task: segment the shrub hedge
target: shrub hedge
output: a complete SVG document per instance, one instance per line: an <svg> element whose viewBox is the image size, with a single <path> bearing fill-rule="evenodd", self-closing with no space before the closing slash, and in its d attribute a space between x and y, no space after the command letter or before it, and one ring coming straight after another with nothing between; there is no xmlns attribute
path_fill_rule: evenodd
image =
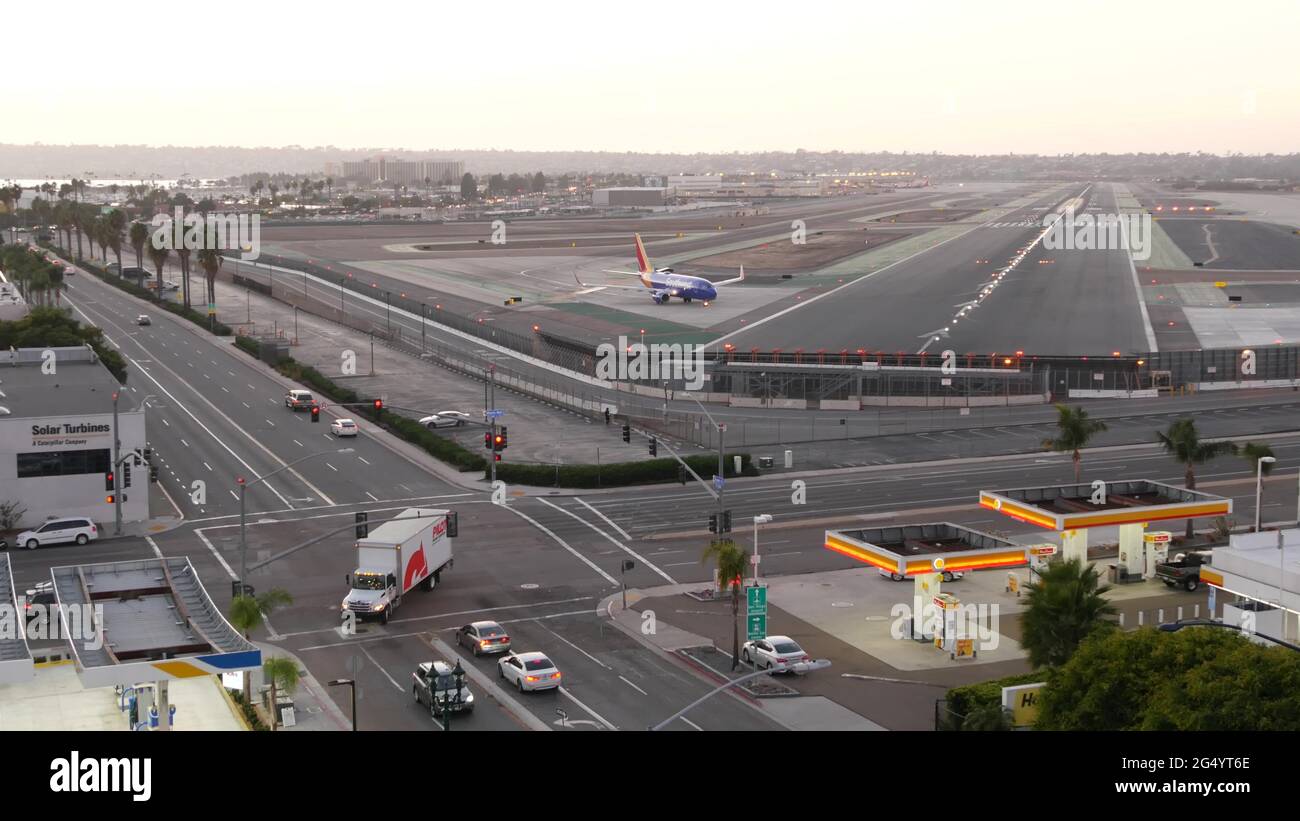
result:
<svg viewBox="0 0 1300 821"><path fill-rule="evenodd" d="M586 464L559 465L498 463L496 467L497 478L504 481L527 485L581 488L611 487L673 481L679 480L678 463L674 459L667 458L633 462L624 462L598 465ZM694 455L684 459L698 475L705 477L713 475L717 465L716 456ZM742 468L740 475L753 476L759 473L751 463L749 454L734 454L742 457ZM726 461L726 476L736 476L733 460L730 455Z"/></svg>

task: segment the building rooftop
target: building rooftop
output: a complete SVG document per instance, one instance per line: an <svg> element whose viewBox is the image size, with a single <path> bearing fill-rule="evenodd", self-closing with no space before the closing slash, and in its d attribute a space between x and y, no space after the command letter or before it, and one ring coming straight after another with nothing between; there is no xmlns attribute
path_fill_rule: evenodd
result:
<svg viewBox="0 0 1300 821"><path fill-rule="evenodd" d="M261 652L232 628L208 595L187 557L166 558L51 568L59 607L77 608L79 612L102 608L94 619L95 635L85 631L68 637L85 686L105 686L216 674L260 667Z"/></svg>
<svg viewBox="0 0 1300 821"><path fill-rule="evenodd" d="M71 416L112 412L112 393L122 388L109 371L99 363L90 347L79 348L52 348L56 355L54 374L46 373L42 367L42 349L25 349L0 353L0 405L8 409L9 416L26 417ZM133 410L129 402L118 408L123 412Z"/></svg>

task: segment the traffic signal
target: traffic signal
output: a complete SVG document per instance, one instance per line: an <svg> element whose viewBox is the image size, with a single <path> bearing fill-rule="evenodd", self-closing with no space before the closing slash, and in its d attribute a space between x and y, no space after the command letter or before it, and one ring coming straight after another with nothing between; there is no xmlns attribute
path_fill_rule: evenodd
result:
<svg viewBox="0 0 1300 821"><path fill-rule="evenodd" d="M494 461L498 462L501 461L501 456L499 452L494 452L493 457L494 455Z"/></svg>
<svg viewBox="0 0 1300 821"><path fill-rule="evenodd" d="M492 448L492 434L489 432L484 432L484 448Z"/></svg>
<svg viewBox="0 0 1300 821"><path fill-rule="evenodd" d="M722 525L720 533L728 533L732 531L731 510L726 510L722 512Z"/></svg>
<svg viewBox="0 0 1300 821"><path fill-rule="evenodd" d="M374 409L377 411L383 411L383 404L384 404L382 399L374 399Z"/></svg>
<svg viewBox="0 0 1300 821"><path fill-rule="evenodd" d="M112 505L115 501L115 495L110 494L105 497L105 502Z"/></svg>
<svg viewBox="0 0 1300 821"><path fill-rule="evenodd" d="M114 472L110 471L105 474L105 490L111 492L116 490L115 481Z"/></svg>
<svg viewBox="0 0 1300 821"><path fill-rule="evenodd" d="M718 533L718 517L716 513L714 514L710 514L709 519L709 532L714 533Z"/></svg>
<svg viewBox="0 0 1300 821"><path fill-rule="evenodd" d="M133 458L134 466L142 466L142 455L140 449L136 449L135 454ZM130 465L129 461L127 464Z"/></svg>
<svg viewBox="0 0 1300 821"><path fill-rule="evenodd" d="M651 457L657 456L657 440L652 437L649 441L649 447L648 452Z"/></svg>
<svg viewBox="0 0 1300 821"><path fill-rule="evenodd" d="M503 432L498 431L492 438L492 448L494 452L498 452L504 448L505 438Z"/></svg>
<svg viewBox="0 0 1300 821"><path fill-rule="evenodd" d="M145 447L143 450L143 457L146 462L151 462L153 455L153 449L150 447Z"/></svg>
<svg viewBox="0 0 1300 821"><path fill-rule="evenodd" d="M158 483L159 472L157 466L150 466L149 478L151 483Z"/></svg>
<svg viewBox="0 0 1300 821"><path fill-rule="evenodd" d="M449 512L447 516L446 536L450 538L458 538L458 514L455 512Z"/></svg>
<svg viewBox="0 0 1300 821"><path fill-rule="evenodd" d="M630 442L630 435L631 431L630 424L624 424L622 427L622 438L625 443Z"/></svg>
<svg viewBox="0 0 1300 821"><path fill-rule="evenodd" d="M131 487L131 461L127 460L122 466L123 474L123 488Z"/></svg>
<svg viewBox="0 0 1300 821"><path fill-rule="evenodd" d="M357 539L362 539L368 537L368 513L365 511L355 512L355 535Z"/></svg>
<svg viewBox="0 0 1300 821"><path fill-rule="evenodd" d="M499 449L504 451L508 446L507 426L501 426L499 430Z"/></svg>
<svg viewBox="0 0 1300 821"><path fill-rule="evenodd" d="M318 405L313 405L310 410L311 422L314 423L319 423L320 419L320 409Z"/></svg>
<svg viewBox="0 0 1300 821"><path fill-rule="evenodd" d="M687 483L688 473L685 467L679 464L678 469L678 475L679 481L683 486Z"/></svg>

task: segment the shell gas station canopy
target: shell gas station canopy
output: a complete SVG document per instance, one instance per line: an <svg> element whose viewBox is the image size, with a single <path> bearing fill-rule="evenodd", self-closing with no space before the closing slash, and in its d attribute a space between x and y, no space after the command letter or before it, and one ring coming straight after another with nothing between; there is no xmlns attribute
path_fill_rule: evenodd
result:
<svg viewBox="0 0 1300 821"><path fill-rule="evenodd" d="M980 505L1021 521L1057 531L1068 531L1104 526L1117 526L1165 520L1223 516L1232 513L1232 500L1214 495L1146 480L1125 480L1121 481L1023 488L980 492Z"/></svg>
<svg viewBox="0 0 1300 821"><path fill-rule="evenodd" d="M828 549L891 573L906 577L943 571L960 572L990 568L1010 568L1029 564L1036 546L1020 545L993 535L945 522L849 530L826 531L824 546Z"/></svg>

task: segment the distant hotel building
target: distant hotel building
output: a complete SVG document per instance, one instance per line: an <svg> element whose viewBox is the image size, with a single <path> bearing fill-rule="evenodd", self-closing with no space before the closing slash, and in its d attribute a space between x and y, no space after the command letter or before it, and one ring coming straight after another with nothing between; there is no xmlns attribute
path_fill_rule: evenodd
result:
<svg viewBox="0 0 1300 821"><path fill-rule="evenodd" d="M423 185L426 178L431 185L458 184L464 173L464 161L440 160L406 160L392 159L380 156L359 161L345 161L336 165L331 163L327 167L327 173L334 168L341 168L341 175L343 179L375 183L395 183L414 187Z"/></svg>

